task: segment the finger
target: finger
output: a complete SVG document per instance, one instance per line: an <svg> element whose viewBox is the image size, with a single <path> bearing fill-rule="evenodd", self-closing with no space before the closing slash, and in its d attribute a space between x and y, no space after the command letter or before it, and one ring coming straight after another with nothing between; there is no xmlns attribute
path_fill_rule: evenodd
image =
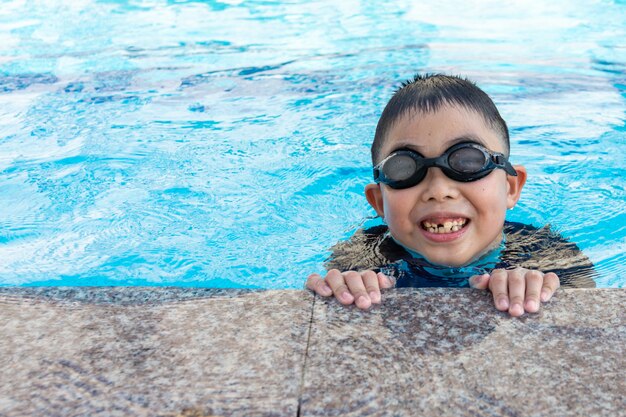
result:
<svg viewBox="0 0 626 417"><path fill-rule="evenodd" d="M368 309L371 305L371 300L367 292L362 275L360 273L353 271L348 271L343 274L346 284L354 298L356 306L362 309Z"/></svg>
<svg viewBox="0 0 626 417"><path fill-rule="evenodd" d="M511 316L518 317L524 314L524 309L523 305L526 289L526 284L525 275L527 270L521 268L517 268L512 270L508 270L508 291L510 307L509 308L509 313Z"/></svg>
<svg viewBox="0 0 626 417"><path fill-rule="evenodd" d="M394 286L394 282L392 279L381 272L378 272L377 275L379 282L379 287L385 289L391 288Z"/></svg>
<svg viewBox="0 0 626 417"><path fill-rule="evenodd" d="M345 282L344 277L340 271L336 269L331 269L326 276L326 281L332 290L335 296L342 304L347 305L354 303L354 297L350 292Z"/></svg>
<svg viewBox="0 0 626 417"><path fill-rule="evenodd" d="M316 279L320 279L322 277L318 274L314 273L308 276L305 285L305 287L309 289L314 291L314 286L315 288Z"/></svg>
<svg viewBox="0 0 626 417"><path fill-rule="evenodd" d="M379 281L377 274L374 271L368 270L361 273L362 279L367 293L372 303L379 304L381 301L381 295Z"/></svg>
<svg viewBox="0 0 626 417"><path fill-rule="evenodd" d="M481 275L475 275L469 278L469 283L470 287L483 290L488 288L490 275L488 274L483 274Z"/></svg>
<svg viewBox="0 0 626 417"><path fill-rule="evenodd" d="M509 308L508 285L507 279L508 277L507 271L503 269L497 269L492 272L489 281L489 288L492 294L494 300L494 304L499 311L505 311Z"/></svg>
<svg viewBox="0 0 626 417"><path fill-rule="evenodd" d="M544 275L543 285L541 291L540 297L542 302L546 302L550 300L553 294L560 286L560 281L558 277L555 273L549 272Z"/></svg>
<svg viewBox="0 0 626 417"><path fill-rule="evenodd" d="M318 294L318 295L327 297L333 294L332 290L325 281L319 274L313 273L307 278L306 287L311 290Z"/></svg>
<svg viewBox="0 0 626 417"><path fill-rule="evenodd" d="M527 271L525 275L526 288L524 306L525 311L529 312L534 313L538 311L540 306L540 294L542 287L544 279L544 274L539 271L535 270Z"/></svg>

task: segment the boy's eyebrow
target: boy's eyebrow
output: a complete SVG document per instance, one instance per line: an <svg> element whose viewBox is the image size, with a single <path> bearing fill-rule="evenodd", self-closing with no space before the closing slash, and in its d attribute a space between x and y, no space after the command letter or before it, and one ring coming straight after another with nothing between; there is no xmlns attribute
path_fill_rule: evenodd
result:
<svg viewBox="0 0 626 417"><path fill-rule="evenodd" d="M445 142L445 150L459 143L466 142L473 142L481 145L487 147L485 142L479 137L475 135L471 134L467 134L455 138ZM416 145L412 142L407 141L405 142L400 142L396 144L395 148L392 152L399 149L404 148L419 150L425 146Z"/></svg>

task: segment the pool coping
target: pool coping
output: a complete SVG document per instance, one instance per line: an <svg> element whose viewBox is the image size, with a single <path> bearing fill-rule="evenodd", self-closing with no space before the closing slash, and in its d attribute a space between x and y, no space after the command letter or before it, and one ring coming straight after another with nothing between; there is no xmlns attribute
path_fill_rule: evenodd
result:
<svg viewBox="0 0 626 417"><path fill-rule="evenodd" d="M469 289L397 289L385 291L383 304L364 312L301 290L245 290L147 287L5 287L0 289L0 358L3 374L0 378L0 416L73 415L167 416L266 415L316 416L321 415L459 415L617 415L625 408L626 386L619 370L625 368L626 324L624 318L626 291L619 289L561 290L536 314L513 318L494 309L488 293Z"/></svg>

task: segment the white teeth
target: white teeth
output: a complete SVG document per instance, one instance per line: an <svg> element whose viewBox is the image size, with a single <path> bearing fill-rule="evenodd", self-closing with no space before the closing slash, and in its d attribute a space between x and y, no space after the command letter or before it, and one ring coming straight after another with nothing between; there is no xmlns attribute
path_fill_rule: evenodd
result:
<svg viewBox="0 0 626 417"><path fill-rule="evenodd" d="M452 231L455 232L459 230L459 226L458 225L454 225L452 228Z"/></svg>

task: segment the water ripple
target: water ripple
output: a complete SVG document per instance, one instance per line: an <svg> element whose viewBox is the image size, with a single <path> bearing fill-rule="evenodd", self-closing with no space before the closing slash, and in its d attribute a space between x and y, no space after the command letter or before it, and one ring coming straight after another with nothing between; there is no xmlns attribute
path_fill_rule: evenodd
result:
<svg viewBox="0 0 626 417"><path fill-rule="evenodd" d="M373 212L363 197L363 188L371 179L369 147L380 111L399 83L417 71L442 71L469 76L493 96L511 129L512 159L526 166L530 176L518 207L510 213L510 219L540 225L547 223L585 250L598 267L600 286L624 287L624 241L626 234L626 184L621 169L626 166L625 107L626 64L623 57L626 22L625 6L614 2L575 4L563 1L502 4L493 0L473 7L461 18L455 2L395 2L391 8L364 1L216 2L184 1L144 4L87 1L79 2L5 3L0 11L0 273L0 284L137 284L300 288L308 272L319 271L331 245L350 236Z"/></svg>

